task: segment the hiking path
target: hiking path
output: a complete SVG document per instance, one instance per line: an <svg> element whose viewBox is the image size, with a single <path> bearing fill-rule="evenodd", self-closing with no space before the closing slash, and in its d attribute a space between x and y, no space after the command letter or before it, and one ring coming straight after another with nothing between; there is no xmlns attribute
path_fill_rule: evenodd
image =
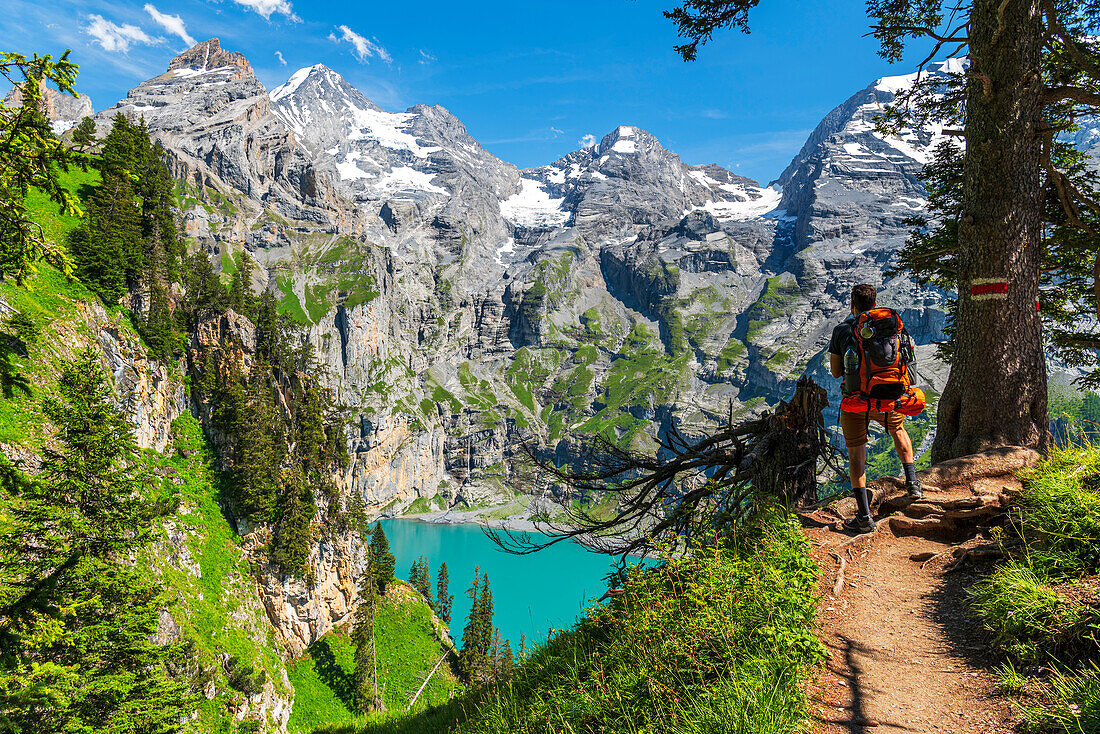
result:
<svg viewBox="0 0 1100 734"><path fill-rule="evenodd" d="M955 734L1006 734L1014 731L1020 717L1007 699L998 695L991 669L998 660L970 606L967 590L999 555L998 545L988 539L987 523L995 522L1007 506L1008 496L1021 485L1015 474L1039 457L1027 449L1004 449L945 462L918 474L926 495L920 502L907 499L901 480L885 478L869 483L879 528L873 533L853 537L838 531L840 520L854 513L854 499L846 499L802 517L821 571L820 634L830 654L810 692L814 734L845 734L871 732L948 732Z"/></svg>

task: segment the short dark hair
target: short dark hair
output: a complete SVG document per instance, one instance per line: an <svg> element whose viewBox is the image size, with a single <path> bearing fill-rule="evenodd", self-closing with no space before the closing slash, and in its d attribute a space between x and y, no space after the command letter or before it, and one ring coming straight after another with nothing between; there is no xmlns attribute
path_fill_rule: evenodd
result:
<svg viewBox="0 0 1100 734"><path fill-rule="evenodd" d="M874 286L867 284L859 284L853 288L851 297L852 305L856 311L861 312L867 311L875 307L876 304L877 292Z"/></svg>

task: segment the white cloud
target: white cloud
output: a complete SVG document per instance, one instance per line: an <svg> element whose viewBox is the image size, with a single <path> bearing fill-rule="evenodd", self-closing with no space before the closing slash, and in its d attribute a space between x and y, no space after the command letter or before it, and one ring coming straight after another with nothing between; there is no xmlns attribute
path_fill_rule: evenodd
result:
<svg viewBox="0 0 1100 734"><path fill-rule="evenodd" d="M282 54L280 50L275 50L274 54L278 60L281 66L286 66L287 63Z"/></svg>
<svg viewBox="0 0 1100 734"><path fill-rule="evenodd" d="M293 12L292 5L286 0L234 0L237 4L254 11L263 17L268 21L273 14L280 14L285 16L290 20L294 22L300 22L301 19Z"/></svg>
<svg viewBox="0 0 1100 734"><path fill-rule="evenodd" d="M353 45L353 53L362 63L369 63L367 59L376 56L388 64L392 62L392 58L388 51L378 43L377 39L370 40L358 34L345 25L341 25L336 28L342 34L339 38L333 33L329 34L329 39L335 42L345 41Z"/></svg>
<svg viewBox="0 0 1100 734"><path fill-rule="evenodd" d="M585 134L577 143L583 148L590 148L596 146L598 141L596 137L592 134Z"/></svg>
<svg viewBox="0 0 1100 734"><path fill-rule="evenodd" d="M426 65L431 63L437 60L435 56L422 49L418 52L420 53L419 63L422 65Z"/></svg>
<svg viewBox="0 0 1100 734"><path fill-rule="evenodd" d="M178 37L189 47L196 45L196 40L188 34L184 23L179 15L169 15L161 12L154 6L150 2L144 5L144 10L150 15L153 20L168 32Z"/></svg>
<svg viewBox="0 0 1100 734"><path fill-rule="evenodd" d="M104 50L109 51L127 53L131 44L151 45L163 42L163 38L149 36L139 27L128 24L119 25L105 19L96 13L86 17L90 22L83 30L95 39Z"/></svg>

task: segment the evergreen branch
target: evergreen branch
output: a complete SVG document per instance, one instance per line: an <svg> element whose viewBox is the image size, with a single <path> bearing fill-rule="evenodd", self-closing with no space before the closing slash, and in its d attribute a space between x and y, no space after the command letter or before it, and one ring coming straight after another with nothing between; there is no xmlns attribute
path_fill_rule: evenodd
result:
<svg viewBox="0 0 1100 734"><path fill-rule="evenodd" d="M1064 85L1055 87L1047 87L1042 94L1042 101L1047 104L1068 101L1072 101L1090 107L1100 108L1100 93L1092 91L1076 85Z"/></svg>

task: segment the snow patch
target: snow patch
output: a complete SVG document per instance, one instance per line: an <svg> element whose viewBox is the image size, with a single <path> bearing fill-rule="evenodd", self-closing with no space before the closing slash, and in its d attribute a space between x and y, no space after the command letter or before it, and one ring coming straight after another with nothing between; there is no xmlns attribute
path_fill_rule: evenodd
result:
<svg viewBox="0 0 1100 734"><path fill-rule="evenodd" d="M378 110L362 109L353 105L348 108L353 118L353 123L356 128L348 137L352 140L369 139L377 142L384 147L397 150L407 150L419 158L426 159L432 153L442 149L438 146L420 146L415 137L404 131L415 115L411 113L391 113Z"/></svg>
<svg viewBox="0 0 1100 734"><path fill-rule="evenodd" d="M778 212L777 207L781 198L781 191L776 187L769 187L759 190L760 196L755 199L749 199L745 201L709 201L701 207L696 208L710 212L716 219L723 220L742 221L766 216Z"/></svg>
<svg viewBox="0 0 1100 734"><path fill-rule="evenodd" d="M564 171L555 167L548 167L547 176L548 181L555 184L563 184L566 179L566 175Z"/></svg>
<svg viewBox="0 0 1100 734"><path fill-rule="evenodd" d="M631 154L636 152L634 140L627 140L619 139L612 147L612 151L627 154Z"/></svg>
<svg viewBox="0 0 1100 734"><path fill-rule="evenodd" d="M360 152L353 151L346 154L342 162L337 162L336 166L342 180L351 180L373 178L357 166L355 162L360 158Z"/></svg>
<svg viewBox="0 0 1100 734"><path fill-rule="evenodd" d="M449 191L432 183L435 174L422 172L407 166L393 168L389 173L379 179L373 188L379 193L386 196L391 196L403 193L419 192L434 193L449 195Z"/></svg>
<svg viewBox="0 0 1100 734"><path fill-rule="evenodd" d="M521 191L511 196L500 204L501 216L516 225L531 228L554 227L562 226L569 220L569 213L561 209L564 198L553 199L538 182L524 177L521 181Z"/></svg>
<svg viewBox="0 0 1100 734"><path fill-rule="evenodd" d="M270 92L269 97L272 102L276 102L294 93L309 76L317 66L312 66L297 70L286 82Z"/></svg>
<svg viewBox="0 0 1100 734"><path fill-rule="evenodd" d="M498 247L495 254L495 259L498 264L503 264L502 256L506 254L513 254L515 251L515 240L512 238L508 238L505 242Z"/></svg>
<svg viewBox="0 0 1100 734"><path fill-rule="evenodd" d="M207 74L223 72L229 71L234 73L238 68L231 66L225 66L212 69L204 69L182 68L174 70L174 76L181 78L189 78Z"/></svg>

